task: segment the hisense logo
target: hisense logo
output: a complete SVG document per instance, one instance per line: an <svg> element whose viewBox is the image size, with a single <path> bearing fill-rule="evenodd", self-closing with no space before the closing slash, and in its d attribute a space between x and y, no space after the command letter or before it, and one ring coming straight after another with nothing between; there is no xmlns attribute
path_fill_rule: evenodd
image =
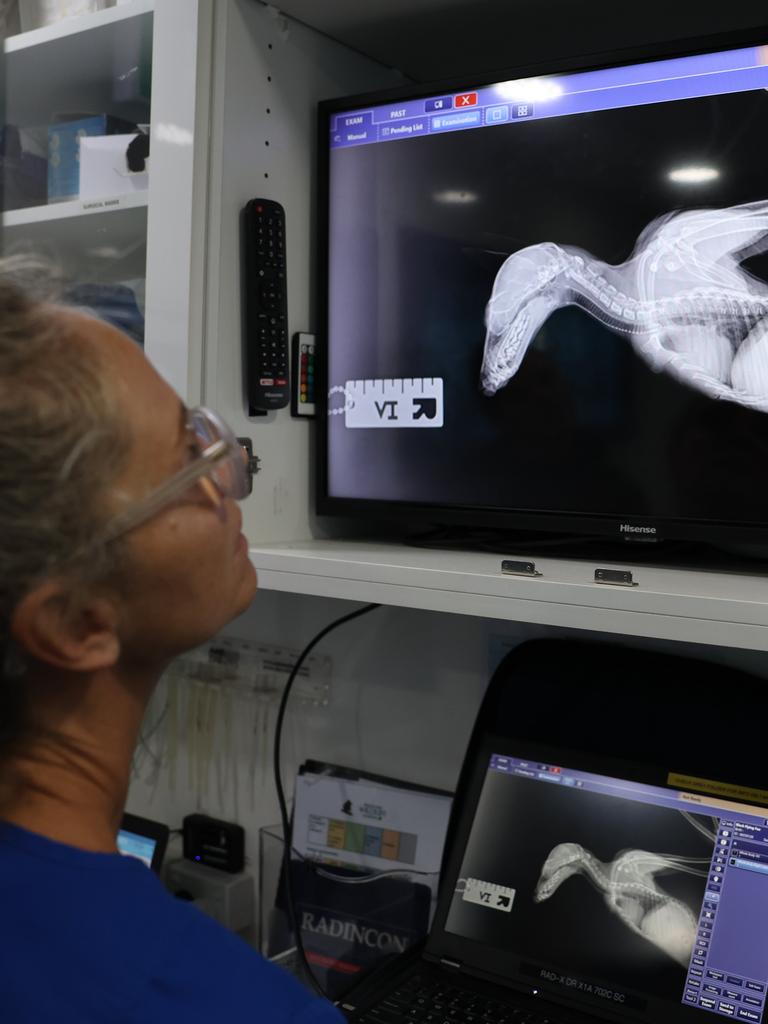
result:
<svg viewBox="0 0 768 1024"><path fill-rule="evenodd" d="M654 527L646 526L636 526L628 524L620 524L619 529L620 533L656 535L658 530Z"/></svg>

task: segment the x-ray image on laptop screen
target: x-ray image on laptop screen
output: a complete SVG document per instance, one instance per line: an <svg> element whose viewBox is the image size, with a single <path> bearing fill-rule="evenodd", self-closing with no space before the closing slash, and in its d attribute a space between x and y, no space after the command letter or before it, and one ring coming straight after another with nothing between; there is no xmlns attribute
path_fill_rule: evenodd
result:
<svg viewBox="0 0 768 1024"><path fill-rule="evenodd" d="M447 918L446 931L514 956L519 974L541 989L611 1005L611 1011L651 1020L666 1002L671 1009L665 1020L693 1020L711 1013L739 1020L762 1021L768 974L768 826L763 809L494 753L482 790Z"/></svg>

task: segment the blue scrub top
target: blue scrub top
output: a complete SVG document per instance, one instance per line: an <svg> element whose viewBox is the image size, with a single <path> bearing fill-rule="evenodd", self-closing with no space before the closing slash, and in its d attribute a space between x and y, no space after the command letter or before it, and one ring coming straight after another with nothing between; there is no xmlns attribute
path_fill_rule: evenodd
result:
<svg viewBox="0 0 768 1024"><path fill-rule="evenodd" d="M135 858L82 851L0 821L0 1020L15 1024L210 1024L222 1021L261 1024L341 1024L343 1018L331 1004L316 997L283 970L266 961L248 945L194 907L172 897L148 868Z"/></svg>

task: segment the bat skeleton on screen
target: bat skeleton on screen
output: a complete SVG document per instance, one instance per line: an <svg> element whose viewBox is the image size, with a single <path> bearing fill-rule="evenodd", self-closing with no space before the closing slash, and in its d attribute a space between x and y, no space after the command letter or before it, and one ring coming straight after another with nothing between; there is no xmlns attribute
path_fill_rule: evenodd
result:
<svg viewBox="0 0 768 1024"><path fill-rule="evenodd" d="M513 378L539 329L556 310L574 304L617 333L624 334L637 353L656 371L665 371L711 397L737 402L750 408L768 412L768 285L740 266L747 257L768 251L768 200L724 208L673 212L651 222L640 235L631 258L617 267L600 261L576 246L541 242L510 255L497 273L486 313L486 336L480 384L487 395L493 395Z"/></svg>
<svg viewBox="0 0 768 1024"><path fill-rule="evenodd" d="M545 861L534 894L535 902L540 903L552 897L561 885L571 877L581 875L603 895L606 905L633 931L654 945L683 966L688 966L696 935L697 919L687 904L663 890L656 879L658 875L678 872L707 877L710 858L694 858L635 850L624 850L606 864L577 843L561 843L552 849ZM685 813L686 821L714 842L715 834Z"/></svg>

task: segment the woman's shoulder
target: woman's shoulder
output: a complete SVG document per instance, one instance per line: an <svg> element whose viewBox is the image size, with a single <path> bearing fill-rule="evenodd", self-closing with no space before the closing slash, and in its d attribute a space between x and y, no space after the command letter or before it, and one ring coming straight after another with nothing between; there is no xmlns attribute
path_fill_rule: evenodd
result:
<svg viewBox="0 0 768 1024"><path fill-rule="evenodd" d="M22 937L34 940L34 960L50 960L53 970L76 973L78 965L84 958L107 969L131 957L135 966L146 966L164 952L175 921L175 901L152 872L138 860L116 854L91 853L5 823L0 823L0 933L0 946L11 954L2 960L9 971L30 956Z"/></svg>
<svg viewBox="0 0 768 1024"><path fill-rule="evenodd" d="M267 1013L269 1022L294 1022L298 1024L341 1024L342 1016L330 1003L318 998L283 969L267 961L244 941L189 905L179 907L178 921L182 930L178 940L160 965L150 987L154 994L163 993L172 994L173 999L165 1008L168 1012L184 1000L192 1002L201 1022L225 1010L242 1014ZM190 1020L197 1022L198 1016L193 1015Z"/></svg>
<svg viewBox="0 0 768 1024"><path fill-rule="evenodd" d="M342 1018L330 1004L318 999L283 970L265 960L250 945L192 905L175 899L148 868L137 860L117 855L93 854L56 844L28 833L0 826L0 949L0 990L12 1001L15 1014L8 1018L23 1024L61 1023L61 1006L77 1007L77 1024L134 1024L183 1019L188 1024L224 1018L227 1011L245 1015L268 1012L270 1024L338 1024ZM44 989L33 983L32 975L49 979Z"/></svg>

